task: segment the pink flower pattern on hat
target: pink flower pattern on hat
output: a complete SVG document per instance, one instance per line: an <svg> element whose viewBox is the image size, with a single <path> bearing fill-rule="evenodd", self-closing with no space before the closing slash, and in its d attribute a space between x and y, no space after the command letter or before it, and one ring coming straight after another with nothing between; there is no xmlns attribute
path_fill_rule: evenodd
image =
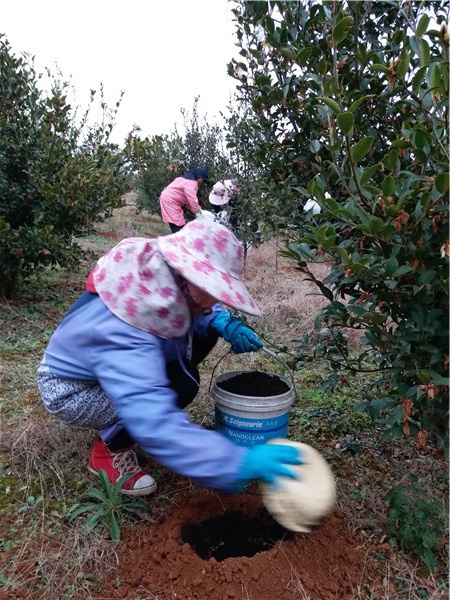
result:
<svg viewBox="0 0 450 600"><path fill-rule="evenodd" d="M198 218L184 226L180 232L155 239L139 238L128 238L123 240L99 260L92 273L95 289L108 308L120 319L139 329L167 339L184 335L190 327L191 317L186 298L176 282L171 268L195 285L209 294L218 301L252 315L259 315L260 311L240 279L243 262L242 246L232 232L222 225L204 218Z"/></svg>
<svg viewBox="0 0 450 600"><path fill-rule="evenodd" d="M133 317L136 315L137 311L136 302L136 298L129 298L126 303L126 310L127 314Z"/></svg>
<svg viewBox="0 0 450 600"><path fill-rule="evenodd" d="M193 264L194 269L195 269L202 272L206 274L213 273L214 269L209 265L201 262L195 261Z"/></svg>
<svg viewBox="0 0 450 600"><path fill-rule="evenodd" d="M140 276L144 281L150 281L154 276L154 274L150 269L144 268L141 273Z"/></svg>
<svg viewBox="0 0 450 600"><path fill-rule="evenodd" d="M118 318L139 329L166 339L183 335L190 327L191 318L187 302L177 285L170 269L157 247L156 240L149 240L145 238L126 238L99 260L92 274L96 290L102 300Z"/></svg>
<svg viewBox="0 0 450 600"><path fill-rule="evenodd" d="M157 242L160 250L168 264L189 281L205 291L219 301L232 307L252 315L259 315L260 311L240 279L243 263L243 250L242 246L234 234L223 225L205 218L199 217L185 225L182 230L174 234L158 238Z"/></svg>
<svg viewBox="0 0 450 600"><path fill-rule="evenodd" d="M133 275L130 273L122 277L121 276L117 290L118 294L124 294L130 287L132 283L133 279Z"/></svg>
<svg viewBox="0 0 450 600"><path fill-rule="evenodd" d="M198 238L194 240L193 244L195 249L199 251L199 252L203 252L204 250L205 245L203 240Z"/></svg>

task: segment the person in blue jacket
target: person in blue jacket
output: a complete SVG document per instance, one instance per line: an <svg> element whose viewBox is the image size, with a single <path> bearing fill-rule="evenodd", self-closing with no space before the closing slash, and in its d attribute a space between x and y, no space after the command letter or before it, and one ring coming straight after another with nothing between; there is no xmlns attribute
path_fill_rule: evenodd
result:
<svg viewBox="0 0 450 600"><path fill-rule="evenodd" d="M135 444L166 467L206 487L230 493L240 492L251 479L261 479L275 486L279 476L295 477L289 465L302 464L298 450L290 446L265 444L248 448L236 445L218 432L205 429L191 422L183 409L193 400L199 388L198 365L213 347L220 335L230 344L234 353L257 351L263 345L253 331L223 308L224 304L251 315L259 315L260 311L240 279L243 257L241 244L230 230L204 216L200 216L176 233L154 239L140 238L125 238L100 259L88 278L85 291L66 314L53 334L37 372L37 379L42 401L49 412L70 426L92 428L100 432L87 464L90 471L97 474L103 468L112 484L123 474L131 475L122 488L122 493L133 496L147 495L156 491L156 483L151 476L140 469L133 448Z"/></svg>

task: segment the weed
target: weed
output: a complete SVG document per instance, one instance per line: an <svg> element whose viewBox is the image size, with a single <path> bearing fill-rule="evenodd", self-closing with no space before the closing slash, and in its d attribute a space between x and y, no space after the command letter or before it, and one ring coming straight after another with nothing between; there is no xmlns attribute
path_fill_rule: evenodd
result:
<svg viewBox="0 0 450 600"><path fill-rule="evenodd" d="M18 514L27 514L35 512L36 510L43 501L43 496L42 494L36 497L31 495L27 497L27 504L18 509Z"/></svg>
<svg viewBox="0 0 450 600"><path fill-rule="evenodd" d="M71 520L85 513L90 513L85 520L85 525L91 529L98 530L109 529L111 539L116 545L120 540L120 536L119 517L125 513L136 516L138 510L144 510L148 508L147 502L133 500L121 494L121 489L123 485L133 474L127 474L120 477L116 484L110 482L104 470L100 468L99 475L101 484L101 488L91 486L87 492L88 496L98 501L98 503L90 503L85 505L75 504L69 509L68 513Z"/></svg>
<svg viewBox="0 0 450 600"><path fill-rule="evenodd" d="M0 538L0 552L7 551L8 551L11 549L11 545L10 541Z"/></svg>
<svg viewBox="0 0 450 600"><path fill-rule="evenodd" d="M389 520L390 529L400 543L403 549L407 551L414 551L431 571L435 566L435 552L443 534L444 528L444 508L443 503L432 499L416 483L414 487L410 486L406 489L403 485L396 486L387 495L387 500L390 507Z"/></svg>

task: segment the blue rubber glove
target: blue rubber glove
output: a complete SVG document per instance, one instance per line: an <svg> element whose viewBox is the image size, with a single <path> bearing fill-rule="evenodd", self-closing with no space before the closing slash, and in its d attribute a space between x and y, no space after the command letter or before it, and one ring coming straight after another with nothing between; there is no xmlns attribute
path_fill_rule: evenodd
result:
<svg viewBox="0 0 450 600"><path fill-rule="evenodd" d="M237 475L238 482L243 486L253 479L262 479L273 488L276 489L277 485L277 479L280 477L289 477L295 479L297 475L288 465L299 465L303 463L299 450L291 446L276 444L265 444L263 445L256 445L250 448L244 458Z"/></svg>
<svg viewBox="0 0 450 600"><path fill-rule="evenodd" d="M231 348L234 353L244 353L259 350L263 345L261 341L253 331L237 318L233 318L227 311L219 311L212 320L210 326L224 339L231 344Z"/></svg>

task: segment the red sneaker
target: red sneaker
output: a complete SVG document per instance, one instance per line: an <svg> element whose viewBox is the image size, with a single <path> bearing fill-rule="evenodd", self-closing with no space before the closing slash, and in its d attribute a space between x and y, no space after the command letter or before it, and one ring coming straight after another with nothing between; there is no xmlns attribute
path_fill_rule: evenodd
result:
<svg viewBox="0 0 450 600"><path fill-rule="evenodd" d="M121 491L124 495L135 496L149 495L156 490L157 484L151 476L143 472L138 465L136 456L134 452L131 448L127 448L116 451L110 451L102 439L95 441L94 447L89 458L88 470L97 475L102 468L106 473L110 482L115 484L122 475L134 473L122 486Z"/></svg>

